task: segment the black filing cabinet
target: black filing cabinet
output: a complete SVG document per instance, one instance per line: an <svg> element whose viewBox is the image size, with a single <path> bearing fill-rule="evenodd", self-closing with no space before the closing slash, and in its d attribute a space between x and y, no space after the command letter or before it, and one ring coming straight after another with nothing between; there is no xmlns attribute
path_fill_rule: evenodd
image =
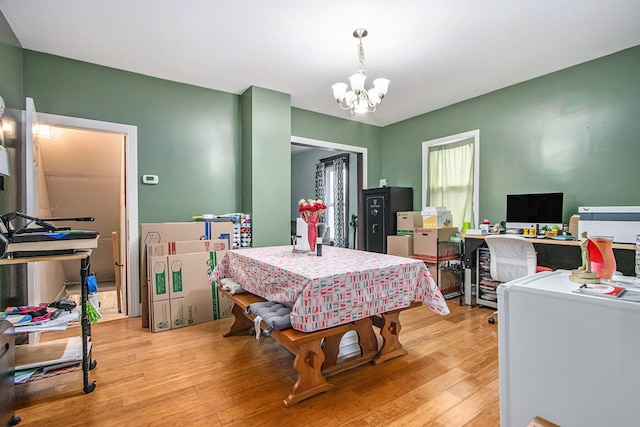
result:
<svg viewBox="0 0 640 427"><path fill-rule="evenodd" d="M12 426L18 423L20 419L14 415L15 393L14 377L15 369L15 341L14 328L12 324L4 319L0 323L0 426Z"/></svg>
<svg viewBox="0 0 640 427"><path fill-rule="evenodd" d="M383 187L379 188L362 190L362 203L364 207L362 230L364 238L364 250L372 252L387 253L387 236L396 234L397 229L396 218L398 212L413 211L413 193L412 188L398 187Z"/></svg>

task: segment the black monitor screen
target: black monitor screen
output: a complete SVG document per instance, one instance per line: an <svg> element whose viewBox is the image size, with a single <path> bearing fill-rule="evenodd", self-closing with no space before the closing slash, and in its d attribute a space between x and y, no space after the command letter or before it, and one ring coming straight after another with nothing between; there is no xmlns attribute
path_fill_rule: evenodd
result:
<svg viewBox="0 0 640 427"><path fill-rule="evenodd" d="M507 201L506 222L521 222L558 224L562 223L563 205L563 193L541 193L539 194L531 194L507 195Z"/></svg>

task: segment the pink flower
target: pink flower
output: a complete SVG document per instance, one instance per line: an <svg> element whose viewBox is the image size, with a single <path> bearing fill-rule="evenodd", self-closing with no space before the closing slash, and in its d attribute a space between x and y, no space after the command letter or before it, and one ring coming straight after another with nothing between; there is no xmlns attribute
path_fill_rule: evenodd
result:
<svg viewBox="0 0 640 427"><path fill-rule="evenodd" d="M299 206L298 211L303 219L307 222L311 222L315 223L318 222L327 207L320 199L316 200L312 199L304 200L306 199L302 199L298 202Z"/></svg>

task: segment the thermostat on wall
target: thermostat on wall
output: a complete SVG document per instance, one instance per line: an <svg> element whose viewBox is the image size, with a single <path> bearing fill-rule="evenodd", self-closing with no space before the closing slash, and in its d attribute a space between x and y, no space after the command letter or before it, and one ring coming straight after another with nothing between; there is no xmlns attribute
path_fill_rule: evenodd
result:
<svg viewBox="0 0 640 427"><path fill-rule="evenodd" d="M159 180L159 179L157 175L144 175L143 174L142 179L143 184L151 184L153 185L158 184Z"/></svg>

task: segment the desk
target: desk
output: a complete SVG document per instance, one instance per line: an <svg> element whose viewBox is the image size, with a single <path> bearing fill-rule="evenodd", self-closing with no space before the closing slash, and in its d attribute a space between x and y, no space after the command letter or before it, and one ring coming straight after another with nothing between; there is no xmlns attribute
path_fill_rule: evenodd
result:
<svg viewBox="0 0 640 427"><path fill-rule="evenodd" d="M248 293L228 296L234 301L233 311L235 322L225 336L240 335L253 325L245 311L246 307L262 298L292 307L291 318L293 328L272 332L272 337L296 356L293 365L298 373L298 378L290 394L283 402L285 408L330 389L333 385L327 383L325 378L369 362L379 364L396 357L406 354L398 338L401 328L398 312L424 302L435 312L442 315L450 313L447 304L425 265L422 261L382 254L332 247L323 248L323 257L305 254L293 254L291 246L240 249L229 251L212 272L210 279L216 281L232 276ZM361 352L357 355L339 359L340 339L349 331L356 331ZM379 348L373 328L379 328L383 343Z"/></svg>
<svg viewBox="0 0 640 427"><path fill-rule="evenodd" d="M528 239L536 246L538 254L538 264L555 269L566 269L570 270L576 268L582 264L581 253L578 240L561 240L550 238L541 239L534 237ZM479 248L485 246L484 235L463 234L464 242L463 248L464 254L463 258L464 276L464 293L465 303L469 306L473 305L472 296L472 288L475 283L475 274L477 266L476 259L476 253ZM625 275L633 275L635 267L635 244L614 243L613 247L618 269Z"/></svg>

